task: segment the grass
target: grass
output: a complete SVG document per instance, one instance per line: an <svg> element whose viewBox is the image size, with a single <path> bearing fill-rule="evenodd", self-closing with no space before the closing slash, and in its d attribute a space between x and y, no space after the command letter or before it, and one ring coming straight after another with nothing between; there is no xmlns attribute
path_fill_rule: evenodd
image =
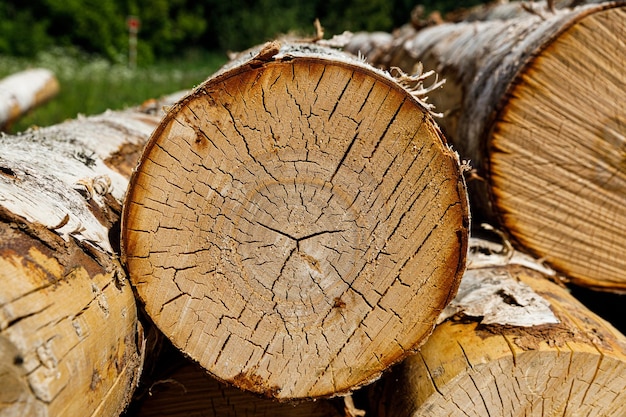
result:
<svg viewBox="0 0 626 417"><path fill-rule="evenodd" d="M217 52L203 52L197 51L186 54L178 60L159 62L151 66L131 69L122 64L114 64L102 58L89 56L68 50L54 49L41 54L34 59L28 60L10 57L0 57L0 77L29 68L38 67L47 68L55 74L60 84L60 93L49 102L35 109L17 121L11 128L11 133L22 131L33 126L48 126L82 115L100 114L108 109L120 109L139 104L146 100L182 90L190 89L199 84L212 74L227 61L225 54Z"/></svg>

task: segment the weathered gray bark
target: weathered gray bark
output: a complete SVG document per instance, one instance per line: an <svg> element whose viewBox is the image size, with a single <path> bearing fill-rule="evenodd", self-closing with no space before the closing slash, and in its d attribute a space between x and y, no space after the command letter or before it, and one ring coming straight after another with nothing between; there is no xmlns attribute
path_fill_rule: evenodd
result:
<svg viewBox="0 0 626 417"><path fill-rule="evenodd" d="M550 2L542 1L495 1L483 4L467 9L460 9L445 16L446 22L466 22L496 20L503 20L522 17L529 14L536 14L545 18L556 10L572 8L587 4L594 4L607 2L607 0L554 0Z"/></svg>

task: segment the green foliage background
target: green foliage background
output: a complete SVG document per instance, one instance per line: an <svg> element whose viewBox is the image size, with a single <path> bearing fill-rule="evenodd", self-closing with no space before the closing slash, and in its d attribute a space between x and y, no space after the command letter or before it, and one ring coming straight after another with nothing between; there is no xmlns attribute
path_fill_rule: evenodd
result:
<svg viewBox="0 0 626 417"><path fill-rule="evenodd" d="M77 47L86 52L97 54L115 62L124 62L128 53L128 35L125 18L131 14L141 19L138 47L138 61L140 65L150 64L156 60L178 56L182 51L192 49L231 51L242 50L284 33L312 34L314 18L320 18L328 36L348 30L389 31L409 21L410 10L418 3L408 0L311 0L304 2L284 0L25 0L0 0L0 55L33 57L52 46ZM437 10L444 12L481 3L479 0L452 1L448 0L420 1L428 11Z"/></svg>

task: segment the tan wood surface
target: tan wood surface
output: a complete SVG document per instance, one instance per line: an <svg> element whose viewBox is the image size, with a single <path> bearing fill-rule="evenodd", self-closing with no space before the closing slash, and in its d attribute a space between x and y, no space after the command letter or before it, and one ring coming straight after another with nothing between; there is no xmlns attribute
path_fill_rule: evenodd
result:
<svg viewBox="0 0 626 417"><path fill-rule="evenodd" d="M420 101L421 81L405 89L391 77L337 51L310 44L280 46L274 42L238 58L173 107L150 140L127 194L122 226L123 253L133 284L150 317L174 344L220 380L251 391L279 399L322 397L347 392L372 380L423 342L439 312L454 294L464 266L468 228L467 198L458 158L445 143L427 108Z"/></svg>

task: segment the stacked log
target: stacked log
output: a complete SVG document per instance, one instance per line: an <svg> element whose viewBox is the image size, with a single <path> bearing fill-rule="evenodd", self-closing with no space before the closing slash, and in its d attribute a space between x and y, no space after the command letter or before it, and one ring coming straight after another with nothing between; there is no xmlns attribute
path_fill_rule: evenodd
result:
<svg viewBox="0 0 626 417"><path fill-rule="evenodd" d="M423 343L434 327L435 319L455 293L465 265L469 222L465 188L459 160L443 139L426 106L420 100L424 77L404 78L407 88L386 74L337 51L312 44L281 44L274 42L240 56L172 107L152 136L131 179L124 205L122 228L122 254L138 297L149 316L174 345L220 381L278 400L324 397L347 393L375 379L392 364L398 362Z"/></svg>
<svg viewBox="0 0 626 417"><path fill-rule="evenodd" d="M591 5L551 12L546 7L514 18L441 24L420 30L403 30L378 56L380 60L372 63L385 68L398 67L409 73L420 62L426 70L436 70L446 81L444 88L431 92L430 99L444 114L439 123L462 157L471 160L477 179L469 185L475 220L496 222L508 232L518 247L547 262L575 284L610 291L626 291L626 259L623 255L626 232L626 181L625 148L626 104L623 93L626 77L621 60L625 53L626 7L623 2Z"/></svg>
<svg viewBox="0 0 626 417"><path fill-rule="evenodd" d="M22 71L11 75L0 80L0 130L6 130L16 120L31 109L44 103L59 93L59 82L50 70L42 68L35 68Z"/></svg>
<svg viewBox="0 0 626 417"><path fill-rule="evenodd" d="M348 401L350 397L286 403L269 400L218 381L212 377L199 365L181 355L165 349L165 354L158 361L160 366L153 375L143 378L144 389L140 392L124 415L130 417L185 417L191 415L230 417L245 416L270 417L350 417L344 412L352 403Z"/></svg>
<svg viewBox="0 0 626 417"><path fill-rule="evenodd" d="M148 137L160 120L160 116L135 109L131 111L109 112L11 136L3 135L0 139L0 287L0 415L5 416L103 416L119 415L129 402L142 368L144 340L133 293L117 255L119 247L119 218L130 171Z"/></svg>
<svg viewBox="0 0 626 417"><path fill-rule="evenodd" d="M495 20L503 20L521 17L529 13L533 13L541 15L552 13L557 9L572 8L583 4L598 3L598 1L580 0L557 0L533 2L517 1L500 1L496 0L468 8L461 8L446 14L445 19L446 22L465 22Z"/></svg>
<svg viewBox="0 0 626 417"><path fill-rule="evenodd" d="M368 389L374 416L488 416L564 415L571 416L624 416L626 410L626 338L608 323L585 308L566 289L552 281L555 275L534 259L517 253L494 252L493 244L478 241L472 245L468 266L457 295L442 316L443 321L416 355L409 358Z"/></svg>

